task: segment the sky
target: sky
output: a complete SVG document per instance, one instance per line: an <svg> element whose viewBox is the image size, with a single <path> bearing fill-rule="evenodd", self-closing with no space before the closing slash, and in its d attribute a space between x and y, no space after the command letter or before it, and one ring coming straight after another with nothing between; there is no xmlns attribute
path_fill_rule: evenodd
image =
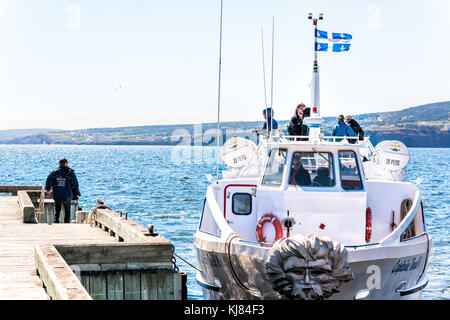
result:
<svg viewBox="0 0 450 320"><path fill-rule="evenodd" d="M220 0L38 0L0 0L0 130L26 128L78 129L87 128L213 122L217 121ZM267 97L270 103L272 16L275 20L273 95L275 119L286 120L291 117L297 104L303 101L308 106L311 101L310 85L312 73L314 33L312 23L307 19L308 13L325 14L318 28L325 31L350 33L353 37L351 51L343 53L319 52L321 116L392 111L429 103L450 100L450 0L344 0L223 0L223 27L221 105L221 121L261 121L265 101L264 94L261 29L264 33Z"/></svg>

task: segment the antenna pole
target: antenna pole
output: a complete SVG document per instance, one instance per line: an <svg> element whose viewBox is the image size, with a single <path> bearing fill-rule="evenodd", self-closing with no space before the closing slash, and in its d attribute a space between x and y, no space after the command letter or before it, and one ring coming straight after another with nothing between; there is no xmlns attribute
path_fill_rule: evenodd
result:
<svg viewBox="0 0 450 320"><path fill-rule="evenodd" d="M222 27L223 5L223 0L221 0L220 5L220 33L219 54L219 62L218 83L218 97L217 118L217 147L216 151L217 155L217 181L219 178L219 171L220 157L219 153L220 149L220 117L221 95L221 77L222 55Z"/></svg>
<svg viewBox="0 0 450 320"><path fill-rule="evenodd" d="M271 105L270 103L271 111L271 123L270 132L268 129L268 134L270 137L270 134L273 129L273 88L274 70L274 20L275 20L273 15L272 32L272 57L271 76Z"/></svg>
<svg viewBox="0 0 450 320"><path fill-rule="evenodd" d="M262 49L262 53L263 71L264 91L264 109L266 109L268 105L267 104L267 100L266 85L266 81L265 66L265 62L264 45L263 28L261 28L261 35ZM266 125L267 129L269 127L268 123L268 119L266 115Z"/></svg>
<svg viewBox="0 0 450 320"><path fill-rule="evenodd" d="M264 45L263 28L261 28L261 35L262 49L262 53L263 71L264 89L264 103L265 109L267 106L267 100L266 87L266 83L265 66L265 62Z"/></svg>

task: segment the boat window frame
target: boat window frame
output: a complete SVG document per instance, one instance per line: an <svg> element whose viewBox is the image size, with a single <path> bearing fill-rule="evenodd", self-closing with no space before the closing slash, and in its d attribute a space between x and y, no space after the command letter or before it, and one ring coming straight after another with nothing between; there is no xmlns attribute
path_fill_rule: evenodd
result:
<svg viewBox="0 0 450 320"><path fill-rule="evenodd" d="M292 150L291 153L289 165L289 172L287 176L287 180L286 184L288 188L302 188L302 190L307 191L316 191L321 190L324 188L329 188L331 189L336 187L337 185L337 179L335 167L334 152L330 151L317 151L311 150L313 151L299 150ZM329 155L329 159L331 159L331 170L333 170L333 177L334 182L332 185L328 186L315 186L311 184L312 185L303 186L294 184L290 184L290 180L292 171L292 164L296 153L316 153L318 154L325 153ZM312 184L312 179L311 182ZM315 189L318 188L320 189Z"/></svg>
<svg viewBox="0 0 450 320"><path fill-rule="evenodd" d="M251 194L250 193L240 192L236 192L238 193L233 193L231 201L231 209L233 214L235 215L242 216L246 216L251 215L253 210L253 206L252 201L253 203L253 198ZM249 197L249 212L247 213L236 213L234 209L234 197L237 195L245 195Z"/></svg>
<svg viewBox="0 0 450 320"><path fill-rule="evenodd" d="M267 160L264 162L264 166L260 176L259 187L263 188L274 189L283 189L285 185L286 166L287 167L288 166L289 156L291 152L288 147L272 147L268 152ZM263 184L266 173L267 167L268 167L272 151L275 151L273 150L279 151L283 151L287 154L285 159L283 172L281 176L281 180L280 185L276 186L266 185L268 184Z"/></svg>
<svg viewBox="0 0 450 320"><path fill-rule="evenodd" d="M204 229L202 229L202 223L204 220L205 210L207 205L206 200L206 198L205 198L203 203L203 207L201 216L197 229L200 232L216 237L221 238L221 229L220 229L210 211L209 213L210 217L213 222L215 227L217 231L217 234L206 230Z"/></svg>
<svg viewBox="0 0 450 320"><path fill-rule="evenodd" d="M365 186L363 176L362 167L357 152L354 151L356 150L348 149L338 149L336 152L337 159L336 163L339 174L340 185L341 189L345 191L346 192L364 192L365 190ZM341 152L351 152L353 153L355 157L356 167L358 170L359 179L361 184L361 188L357 189L350 189L344 188L343 184L342 183L342 178L340 155Z"/></svg>

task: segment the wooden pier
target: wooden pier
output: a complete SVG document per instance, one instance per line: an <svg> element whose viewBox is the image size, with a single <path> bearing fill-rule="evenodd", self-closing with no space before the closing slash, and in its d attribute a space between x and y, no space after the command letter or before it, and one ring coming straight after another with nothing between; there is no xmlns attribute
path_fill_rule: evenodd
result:
<svg viewBox="0 0 450 320"><path fill-rule="evenodd" d="M172 243L124 216L110 210L93 208L88 222L88 212L76 211L76 223L64 224L56 224L51 221L53 208L50 200L35 195L40 193L40 187L0 186L0 192L12 194L0 196L0 300L27 300L44 299L67 300L128 300L178 300L187 299L186 274L178 271L174 265ZM37 221L47 221L42 224Z"/></svg>

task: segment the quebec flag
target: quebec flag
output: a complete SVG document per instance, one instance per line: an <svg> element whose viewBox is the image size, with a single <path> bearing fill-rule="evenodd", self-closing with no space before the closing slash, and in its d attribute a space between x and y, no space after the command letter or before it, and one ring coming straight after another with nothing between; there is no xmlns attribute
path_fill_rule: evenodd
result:
<svg viewBox="0 0 450 320"><path fill-rule="evenodd" d="M332 33L324 31L317 30L315 35L316 39L315 48L316 51L325 51L340 52L349 51L350 48L352 37L350 34L344 33Z"/></svg>

